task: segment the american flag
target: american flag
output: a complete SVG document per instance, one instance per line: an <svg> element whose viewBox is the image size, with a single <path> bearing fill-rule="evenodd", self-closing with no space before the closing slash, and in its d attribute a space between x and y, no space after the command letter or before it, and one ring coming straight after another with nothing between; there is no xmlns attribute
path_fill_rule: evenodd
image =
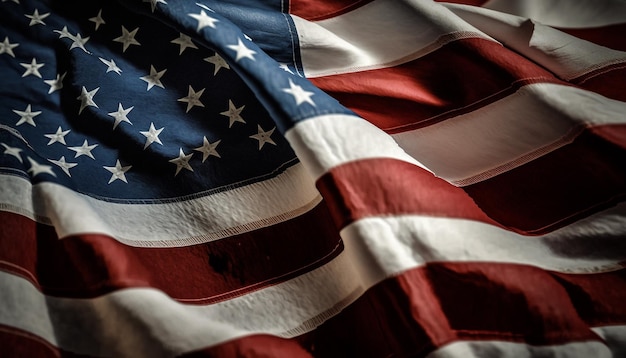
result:
<svg viewBox="0 0 626 358"><path fill-rule="evenodd" d="M84 356L103 357L209 356L214 357L618 357L626 354L626 125L626 2L619 0L330 1L298 0L128 0L114 1L1 0L0 13L0 357Z"/></svg>

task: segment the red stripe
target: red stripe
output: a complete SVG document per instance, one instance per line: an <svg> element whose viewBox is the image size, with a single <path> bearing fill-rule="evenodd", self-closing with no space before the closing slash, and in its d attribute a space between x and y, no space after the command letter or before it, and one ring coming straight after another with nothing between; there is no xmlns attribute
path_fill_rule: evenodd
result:
<svg viewBox="0 0 626 358"><path fill-rule="evenodd" d="M454 186L421 168L403 161L379 158L350 162L334 168L317 180L318 190L326 199L337 225L341 228L363 217L386 215L417 214L441 217L455 217L475 220L497 225L497 223L488 217L474 202L463 189Z"/></svg>
<svg viewBox="0 0 626 358"><path fill-rule="evenodd" d="M571 82L584 89L595 92L607 97L617 100L626 102L626 92L625 88L626 78L626 62L603 67L578 78L571 80Z"/></svg>
<svg viewBox="0 0 626 358"><path fill-rule="evenodd" d="M626 32L626 24L617 24L613 25L610 25L592 28L581 28L577 29L565 28L558 28L559 30L579 38L610 48L621 51L626 51Z"/></svg>
<svg viewBox="0 0 626 358"><path fill-rule="evenodd" d="M88 357L85 355L80 355L70 352L62 350L39 337L28 332L12 327L0 325L0 355L3 357L34 357L38 358L55 357L53 358L64 357L68 358L77 357Z"/></svg>
<svg viewBox="0 0 626 358"><path fill-rule="evenodd" d="M317 185L319 190L326 199L336 223L342 228L361 217L410 214L469 219L506 227L514 231L526 234L537 234L551 231L571 222L614 204L623 199L626 193L626 154L618 147L589 132L584 132L572 143L516 168L487 180L462 188L458 188L412 164L399 160L379 158L350 162L332 169L318 180ZM626 138L626 126L620 126L621 139Z"/></svg>
<svg viewBox="0 0 626 358"><path fill-rule="evenodd" d="M327 1L323 0L290 0L290 6L289 13L310 21L317 21L326 19L340 15L352 11L374 0L331 0Z"/></svg>
<svg viewBox="0 0 626 358"><path fill-rule="evenodd" d="M626 317L626 289L625 285L626 281L626 274L624 269L619 271L594 275L569 275L561 273L552 273L555 278L564 288L574 303L578 314L588 325L593 326L620 325L624 324Z"/></svg>
<svg viewBox="0 0 626 358"><path fill-rule="evenodd" d="M562 83L549 72L532 62L492 41L481 39L461 39L447 44L433 52L418 59L395 67L316 78L311 78L312 82L338 100L343 104L380 128L392 133L426 126L476 109L493 102L514 92L523 85L540 82Z"/></svg>
<svg viewBox="0 0 626 358"><path fill-rule="evenodd" d="M527 233L544 233L555 229L624 200L626 193L626 154L623 149L626 142L621 142L621 148L586 130L574 142L512 170L464 188L482 210L499 223ZM618 126L594 127L595 132L609 131ZM623 137L626 127L619 126Z"/></svg>
<svg viewBox="0 0 626 358"><path fill-rule="evenodd" d="M0 211L0 221L7 224L0 225L0 268L15 273L35 282L45 294L68 297L91 297L126 287L154 287L183 302L198 303L214 302L280 282L313 269L327 262L340 253L343 247L335 227L323 202L313 210L301 216L274 226L200 245L171 248L140 248L123 245L109 236L88 234L58 240L53 228L36 223L22 216Z"/></svg>
<svg viewBox="0 0 626 358"><path fill-rule="evenodd" d="M595 135L604 139L619 147L626 149L626 126L622 125L602 125L604 126L593 127L588 130Z"/></svg>

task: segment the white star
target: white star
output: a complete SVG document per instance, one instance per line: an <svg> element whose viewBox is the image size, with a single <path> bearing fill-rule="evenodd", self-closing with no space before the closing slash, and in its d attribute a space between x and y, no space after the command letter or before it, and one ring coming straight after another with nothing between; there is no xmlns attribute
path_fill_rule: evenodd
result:
<svg viewBox="0 0 626 358"><path fill-rule="evenodd" d="M63 88L63 84L62 82L66 76L67 72L66 72L61 75L57 74L57 75L56 79L46 80L43 81L50 86L48 93L49 94L53 93L54 91L59 90Z"/></svg>
<svg viewBox="0 0 626 358"><path fill-rule="evenodd" d="M144 146L144 150L154 142L159 143L157 144L163 145L163 144L159 138L160 133L163 131L164 127L157 130L154 126L154 125L151 121L150 127L148 131L141 131L140 133L146 137L146 141Z"/></svg>
<svg viewBox="0 0 626 358"><path fill-rule="evenodd" d="M199 99L203 93L205 89L199 90L201 91L195 92L194 89L190 86L189 85L188 91L188 95L185 97L178 99L178 101L183 102L187 102L186 114L189 110L195 106L204 107L204 105Z"/></svg>
<svg viewBox="0 0 626 358"><path fill-rule="evenodd" d="M182 148L179 148L179 157L175 158L168 161L178 166L176 168L175 176L177 176L181 169L184 168L188 170L193 172L193 170L189 163L189 161L194 153L187 155L183 152Z"/></svg>
<svg viewBox="0 0 626 358"><path fill-rule="evenodd" d="M59 34L59 39L64 38L68 38L72 39L75 37L68 31L67 26L64 26L62 30L56 30L52 31L55 32Z"/></svg>
<svg viewBox="0 0 626 358"><path fill-rule="evenodd" d="M35 9L33 15L27 15L25 14L26 17L31 19L29 25L29 26L33 26L37 24L46 25L44 21L42 20L44 19L50 15L50 13L40 14L39 15L38 9Z"/></svg>
<svg viewBox="0 0 626 358"><path fill-rule="evenodd" d="M3 153L4 154L11 155L15 157L21 164L23 161L20 154L20 152L23 151L19 148L15 147L11 147L4 143L0 143L5 149Z"/></svg>
<svg viewBox="0 0 626 358"><path fill-rule="evenodd" d="M207 140L206 136L203 136L203 143L202 147L194 148L194 150L203 153L202 163L203 162L204 163L207 158L211 155L221 158L219 154L216 150L217 145L222 141L218 140L213 143L211 143Z"/></svg>
<svg viewBox="0 0 626 358"><path fill-rule="evenodd" d="M240 115L243 110L245 107L245 105L238 108L233 104L232 100L229 99L229 109L226 111L219 113L222 115L229 117L229 128L231 128L234 123L235 122L239 122L246 123L244 119Z"/></svg>
<svg viewBox="0 0 626 358"><path fill-rule="evenodd" d="M66 145L65 139L64 137L72 130L67 130L63 131L61 127L59 126L55 134L45 134L44 136L50 139L50 140L47 145L50 145L56 142L58 142L64 145Z"/></svg>
<svg viewBox="0 0 626 358"><path fill-rule="evenodd" d="M289 73L293 75L294 74L288 66L288 65L284 63L280 63L279 65L279 69L280 68Z"/></svg>
<svg viewBox="0 0 626 358"><path fill-rule="evenodd" d="M19 121L16 123L16 127L24 123L27 123L35 127L36 127L36 125L34 121L34 117L42 113L42 111L40 111L32 112L31 107L30 103L24 111L13 110L13 112L19 115L20 117Z"/></svg>
<svg viewBox="0 0 626 358"><path fill-rule="evenodd" d="M5 37L4 41L0 44L0 54L5 53L6 53L12 57L16 57L12 49L20 45L17 43L10 44L8 37Z"/></svg>
<svg viewBox="0 0 626 358"><path fill-rule="evenodd" d="M97 15L94 17L89 18L89 22L90 21L95 23L95 30L97 31L100 25L105 24L107 24L106 23L102 17L102 9L100 9Z"/></svg>
<svg viewBox="0 0 626 358"><path fill-rule="evenodd" d="M122 35L114 39L113 41L119 42L123 44L123 52L125 52L130 45L136 45L140 46L141 45L134 37L136 36L137 32L139 29L139 27L135 28L134 30L130 32L122 25Z"/></svg>
<svg viewBox="0 0 626 358"><path fill-rule="evenodd" d="M167 2L164 0L143 0L144 3L149 2L151 5L151 10L154 14L154 11L156 7L157 3L161 3L165 5L167 5Z"/></svg>
<svg viewBox="0 0 626 358"><path fill-rule="evenodd" d="M316 106L311 97L315 93L304 90L301 86L294 84L290 78L289 83L290 88L283 89L283 92L289 93L293 96L295 100L297 105L299 105L306 102L314 106Z"/></svg>
<svg viewBox="0 0 626 358"><path fill-rule="evenodd" d="M256 52L247 48L243 42L239 38L238 40L238 44L236 45L228 45L227 47L232 50L236 51L236 57L235 61L237 62L241 59L244 58L248 58L254 61L255 60L253 56Z"/></svg>
<svg viewBox="0 0 626 358"><path fill-rule="evenodd" d="M157 86L163 88L165 88L163 84L161 83L160 79L164 74L167 70L167 69L157 72L155 68L151 65L150 70L150 74L146 76L141 77L140 79L146 82L147 82L147 91L149 91L153 86Z"/></svg>
<svg viewBox="0 0 626 358"><path fill-rule="evenodd" d="M71 175L69 169L70 169L78 165L77 163L72 163L66 162L65 157L61 156L59 160L55 160L47 159L51 162L58 166L70 177L71 177Z"/></svg>
<svg viewBox="0 0 626 358"><path fill-rule="evenodd" d="M122 71L117 65L112 58L110 61L107 61L106 59L99 57L100 61L106 65L108 66L106 72L107 73L112 71L120 75Z"/></svg>
<svg viewBox="0 0 626 358"><path fill-rule="evenodd" d="M230 68L227 62L220 56L217 53L213 56L209 56L211 57L204 58L205 61L211 63L215 66L214 71L214 77L218 72L221 68L231 69Z"/></svg>
<svg viewBox="0 0 626 358"><path fill-rule="evenodd" d="M113 182L118 179L126 183L128 183L126 177L125 178L125 173L133 167L131 166L122 166L118 158L114 167L110 167L104 166L102 167L113 174L112 175L108 183L109 184Z"/></svg>
<svg viewBox="0 0 626 358"><path fill-rule="evenodd" d="M198 25L197 30L198 32L205 27L210 26L208 27L215 28L215 24L218 20L207 15L204 10L201 10L200 14L187 14L198 21Z"/></svg>
<svg viewBox="0 0 626 358"><path fill-rule="evenodd" d="M132 122L127 118L127 114L135 107L133 106L132 106L126 109L124 109L121 103L118 103L118 110L115 112L111 112L107 114L115 118L114 124L113 125L113 129L114 129L122 122L126 122L132 125Z"/></svg>
<svg viewBox="0 0 626 358"><path fill-rule="evenodd" d="M181 55L187 47L195 49L199 49L198 48L192 41L190 37L181 33L179 33L179 37L171 41L171 43L178 44L180 47L179 51L179 55Z"/></svg>
<svg viewBox="0 0 626 358"><path fill-rule="evenodd" d="M28 170L28 173L31 173L31 176L34 177L40 174L45 173L46 173L55 177L56 177L56 174L52 171L52 167L47 165L42 165L37 162L30 157L27 157L28 161L29 161L31 166Z"/></svg>
<svg viewBox="0 0 626 358"><path fill-rule="evenodd" d="M74 48L79 48L83 50L86 53L90 54L90 52L86 50L84 46L87 42L89 39L89 37L82 38L81 34L77 32L76 36L72 36L71 38L73 42L70 46L70 50Z"/></svg>
<svg viewBox="0 0 626 358"><path fill-rule="evenodd" d="M42 76L39 71L39 68L43 67L46 64L39 64L37 63L35 58L33 58L31 62L32 63L20 63L20 65L24 67L26 70L22 76L23 77L25 77L29 75L33 75L37 77L42 78Z"/></svg>
<svg viewBox="0 0 626 358"><path fill-rule="evenodd" d="M69 147L67 148L76 152L75 157L76 158L80 156L85 155L95 160L95 158L91 152L94 148L98 146L98 144L89 145L87 140L84 140L84 143L79 148L78 146L74 147Z"/></svg>
<svg viewBox="0 0 626 358"><path fill-rule="evenodd" d="M264 131L259 124L258 127L258 133L250 136L248 137L255 139L259 141L259 150L261 150L265 143L276 145L276 144L271 138L271 136L275 129L275 127L273 128L269 131Z"/></svg>
<svg viewBox="0 0 626 358"><path fill-rule="evenodd" d="M97 108L99 108L95 102L93 101L93 97L97 92L99 89L99 87L95 88L95 89L88 92L84 86L83 86L81 91L81 95L77 97L77 100L81 100L81 105L79 110L79 114L82 114L81 113L85 107L89 106L93 106Z"/></svg>

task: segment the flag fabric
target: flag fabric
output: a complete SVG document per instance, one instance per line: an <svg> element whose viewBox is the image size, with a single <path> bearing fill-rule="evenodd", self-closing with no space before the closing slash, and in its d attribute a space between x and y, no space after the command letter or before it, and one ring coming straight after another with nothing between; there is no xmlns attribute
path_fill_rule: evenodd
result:
<svg viewBox="0 0 626 358"><path fill-rule="evenodd" d="M626 355L626 74L626 2L619 0L362 1L264 0L131 0L109 1L2 0L0 12L0 355L10 357L162 357L182 356L249 357L618 357Z"/></svg>

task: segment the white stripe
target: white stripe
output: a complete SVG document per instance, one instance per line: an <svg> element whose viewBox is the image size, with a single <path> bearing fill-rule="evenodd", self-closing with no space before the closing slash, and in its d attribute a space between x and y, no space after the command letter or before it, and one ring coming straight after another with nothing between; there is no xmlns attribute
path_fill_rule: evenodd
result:
<svg viewBox="0 0 626 358"><path fill-rule="evenodd" d="M626 3L622 0L491 0L484 4L484 7L499 11L534 19L547 25L566 28L578 28L597 27L622 23L626 23Z"/></svg>
<svg viewBox="0 0 626 358"><path fill-rule="evenodd" d="M525 18L473 6L453 4L446 4L448 8L457 15L509 47L540 64L563 79L568 80L575 78L608 65L626 62L626 52L613 50L575 37L536 22L529 21Z"/></svg>
<svg viewBox="0 0 626 358"><path fill-rule="evenodd" d="M495 176L529 162L538 157L572 142L584 127L613 124L626 124L626 103L606 98L595 93L568 86L541 83L524 86L516 93L466 114L455 117L424 128L395 134L392 136L404 150L438 176L456 185L462 186L472 184Z"/></svg>
<svg viewBox="0 0 626 358"><path fill-rule="evenodd" d="M626 235L626 207L625 203L545 235L539 236L524 236L489 224L463 219L414 215L373 217L360 219L345 227L341 232L347 254L359 269L364 287L370 287L388 277L434 262L487 262L521 264L533 266L548 270L566 273L596 273L623 269L622 261L626 260L626 245L623 240Z"/></svg>
<svg viewBox="0 0 626 358"><path fill-rule="evenodd" d="M555 345L535 346L522 343L488 340L490 341L458 341L445 345L426 356L428 358L527 358L544 357L595 358L604 358L617 357L617 355L613 355L607 346L599 341L586 341Z"/></svg>
<svg viewBox="0 0 626 358"><path fill-rule="evenodd" d="M53 225L61 238L82 233L98 233L108 235L131 246L147 246L160 247L192 245L219 239L279 223L307 212L321 201L313 180L300 163L276 177L264 181L193 199L168 203L134 204L112 203L77 193L65 187L51 183L42 183L34 185L21 177L9 175L0 175L0 210L18 213L40 222Z"/></svg>
<svg viewBox="0 0 626 358"><path fill-rule="evenodd" d="M119 290L106 295L90 299L61 298L44 295L28 281L20 277L0 271L0 323L29 332L67 351L82 354L101 356L135 356L138 352L147 357L172 356L211 346L248 335L262 333L285 337L293 337L310 331L351 303L364 292L364 288L358 286L351 263L341 255L328 264L289 281L213 305L187 305L174 301L162 292L152 289L136 288Z"/></svg>
<svg viewBox="0 0 626 358"><path fill-rule="evenodd" d="M352 115L344 115L334 114L315 117L299 122L287 131L285 135L298 157L316 179L333 167L355 160L371 158L392 158L409 162L422 167L416 160L405 153L389 135L366 120Z"/></svg>
<svg viewBox="0 0 626 358"><path fill-rule="evenodd" d="M460 38L471 37L489 38L473 27L460 19L440 4L427 1L416 1L410 2L377 0L362 6L355 10L324 20L311 22L292 15L298 33L302 62L305 74L309 78L333 74L346 73L397 65L420 57L440 47L446 43Z"/></svg>

